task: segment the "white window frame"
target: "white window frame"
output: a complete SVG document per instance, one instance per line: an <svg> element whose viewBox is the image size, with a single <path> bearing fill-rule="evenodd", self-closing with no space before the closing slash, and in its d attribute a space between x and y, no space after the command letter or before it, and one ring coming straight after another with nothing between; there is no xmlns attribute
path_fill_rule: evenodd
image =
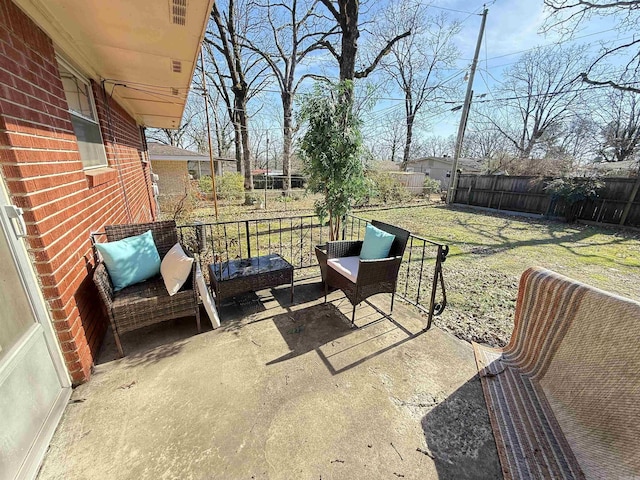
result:
<svg viewBox="0 0 640 480"><path fill-rule="evenodd" d="M81 160L83 164L83 170L90 170L100 168L104 168L109 166L104 145L104 140L102 134L102 130L97 112L91 83L87 77L81 73L66 60L58 54L56 54L56 59L58 63L81 82L88 87L90 108L94 116L94 119L88 117L69 108L67 110L69 114L96 125L100 136L101 146L101 151L103 155L104 162L97 165L85 166L81 154Z"/></svg>

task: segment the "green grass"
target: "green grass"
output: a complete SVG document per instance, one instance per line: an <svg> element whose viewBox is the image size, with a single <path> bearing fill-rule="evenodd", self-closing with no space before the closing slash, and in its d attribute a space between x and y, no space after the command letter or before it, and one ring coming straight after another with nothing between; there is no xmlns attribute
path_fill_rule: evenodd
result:
<svg viewBox="0 0 640 480"><path fill-rule="evenodd" d="M401 226L416 234L450 245L450 253L444 265L444 276L447 289L449 304L443 315L437 319L437 324L462 338L502 346L511 334L513 313L520 274L528 267L538 265L558 272L602 289L635 299L640 298L640 234L631 232L581 225L569 225L559 222L489 213L466 209L435 206L368 212L361 215Z"/></svg>
<svg viewBox="0 0 640 480"><path fill-rule="evenodd" d="M450 252L443 267L448 300L448 305L444 313L436 319L436 324L463 339L476 341L497 346L504 345L510 337L513 325L512 321L520 274L529 267L539 265L602 289L635 299L640 298L640 234L628 231L514 216L439 205L422 206L354 212L361 217L380 220L403 227L418 235L449 245ZM269 196L266 209L234 203L221 203L219 221L227 221L313 214L314 197L299 192L294 200L285 202ZM197 220L213 222L213 212L211 203L203 203L178 222L184 224ZM305 263L314 261L306 238L303 249L297 248L298 240L294 238L295 254L301 251L305 255ZM409 287L417 292L417 272L413 269ZM420 295L423 300L428 297L430 285L422 283ZM269 236L263 231L260 242L264 246ZM280 241L274 233L271 237L272 242ZM288 246L285 234L285 251Z"/></svg>

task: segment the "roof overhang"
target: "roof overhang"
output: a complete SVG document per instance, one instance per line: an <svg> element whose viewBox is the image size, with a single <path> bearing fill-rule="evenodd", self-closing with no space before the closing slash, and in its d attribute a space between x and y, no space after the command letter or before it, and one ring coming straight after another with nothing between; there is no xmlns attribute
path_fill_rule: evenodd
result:
<svg viewBox="0 0 640 480"><path fill-rule="evenodd" d="M53 41L57 51L87 76L98 82L103 82L108 94L113 96L141 125L160 128L177 128L180 124L199 51L214 0L14 0L16 4L42 28Z"/></svg>

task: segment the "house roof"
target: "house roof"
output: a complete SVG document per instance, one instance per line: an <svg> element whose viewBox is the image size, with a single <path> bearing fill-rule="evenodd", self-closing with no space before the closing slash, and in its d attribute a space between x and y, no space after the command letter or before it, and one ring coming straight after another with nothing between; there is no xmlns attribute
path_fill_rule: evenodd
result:
<svg viewBox="0 0 640 480"><path fill-rule="evenodd" d="M177 128L180 123L204 34L214 0L170 0L162 2L154 0L13 0L52 40L58 53L84 75L103 85L105 90L141 125L160 128Z"/></svg>
<svg viewBox="0 0 640 480"><path fill-rule="evenodd" d="M209 162L210 160L209 155L204 154L181 148L156 142L149 142L147 143L150 160L162 160L192 161ZM235 159L222 158L214 156L214 161L218 161L235 162Z"/></svg>
<svg viewBox="0 0 640 480"><path fill-rule="evenodd" d="M465 158L459 158L458 163L459 168L463 170L473 171L477 171L479 172L485 170L485 162L483 159ZM436 161L453 166L453 157L440 157L430 156L411 160L406 164L411 165L419 164L429 160L433 160Z"/></svg>
<svg viewBox="0 0 640 480"><path fill-rule="evenodd" d="M637 170L640 166L640 160L624 160L626 161L612 162L596 162L586 165L585 169L589 170L598 171L608 172L613 171L632 171Z"/></svg>
<svg viewBox="0 0 640 480"><path fill-rule="evenodd" d="M370 166L372 170L383 171L400 171L400 163L392 161L386 160L380 160L373 162Z"/></svg>

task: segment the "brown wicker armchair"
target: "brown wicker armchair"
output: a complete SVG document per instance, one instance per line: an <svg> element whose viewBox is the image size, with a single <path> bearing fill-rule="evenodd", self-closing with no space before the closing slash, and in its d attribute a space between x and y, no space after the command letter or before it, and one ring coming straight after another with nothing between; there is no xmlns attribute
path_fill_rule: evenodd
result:
<svg viewBox="0 0 640 480"><path fill-rule="evenodd" d="M368 297L380 293L391 293L391 313L393 308L398 272L410 233L406 230L374 220L372 225L396 236L394 240L387 258L372 260L363 260L354 257L358 257L362 248L363 241L341 241L327 242L327 266L325 272L325 301L330 287L334 287L343 291L353 306L352 324L355 324L355 310L357 305ZM351 278L334 268L330 259L352 257L353 266Z"/></svg>
<svg viewBox="0 0 640 480"><path fill-rule="evenodd" d="M120 334L175 318L195 315L198 334L201 330L197 288L196 283L196 262L194 262L190 276L180 290L174 296L169 296L163 280L160 275L118 291L114 292L112 283L104 263L99 261L94 271L93 280L106 307L119 353L124 357L124 353L120 339ZM164 258L167 253L178 241L177 230L175 221L164 221L151 223L105 226L105 231L108 241L116 241L151 230L160 258ZM183 246L184 251L189 257L193 255Z"/></svg>

